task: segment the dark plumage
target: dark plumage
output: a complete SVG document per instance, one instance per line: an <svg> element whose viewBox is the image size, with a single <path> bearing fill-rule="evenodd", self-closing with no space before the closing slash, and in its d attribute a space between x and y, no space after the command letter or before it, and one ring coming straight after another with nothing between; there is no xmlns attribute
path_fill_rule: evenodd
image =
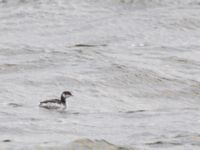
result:
<svg viewBox="0 0 200 150"><path fill-rule="evenodd" d="M47 109L65 109L66 107L66 100L68 97L72 96L71 92L68 91L64 91L61 95L60 101L59 99L46 100L41 102L40 102L39 106Z"/></svg>

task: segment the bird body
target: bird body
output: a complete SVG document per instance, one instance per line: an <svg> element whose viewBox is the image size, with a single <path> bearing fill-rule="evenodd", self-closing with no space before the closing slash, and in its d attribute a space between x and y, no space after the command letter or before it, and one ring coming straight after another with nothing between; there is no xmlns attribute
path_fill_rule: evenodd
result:
<svg viewBox="0 0 200 150"><path fill-rule="evenodd" d="M67 105L66 104L66 99L71 96L72 96L71 92L67 91L64 91L61 95L61 99L55 99L47 100L40 102L39 107L45 108L48 109L53 109L62 110L66 109Z"/></svg>

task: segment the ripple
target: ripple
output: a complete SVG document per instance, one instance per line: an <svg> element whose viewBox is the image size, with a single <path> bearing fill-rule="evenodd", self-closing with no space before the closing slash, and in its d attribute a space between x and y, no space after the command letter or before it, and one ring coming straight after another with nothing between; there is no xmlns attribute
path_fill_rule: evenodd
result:
<svg viewBox="0 0 200 150"><path fill-rule="evenodd" d="M23 107L23 105L22 104L14 103L8 103L8 106L10 106L14 108Z"/></svg>
<svg viewBox="0 0 200 150"><path fill-rule="evenodd" d="M6 139L1 142L9 143L7 142L13 142L9 139Z"/></svg>

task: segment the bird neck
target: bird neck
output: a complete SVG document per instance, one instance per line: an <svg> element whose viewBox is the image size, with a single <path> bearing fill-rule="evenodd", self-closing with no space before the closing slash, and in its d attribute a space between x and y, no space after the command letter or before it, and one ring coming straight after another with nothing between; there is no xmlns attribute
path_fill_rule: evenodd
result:
<svg viewBox="0 0 200 150"><path fill-rule="evenodd" d="M61 103L66 104L66 98L62 96L61 97Z"/></svg>

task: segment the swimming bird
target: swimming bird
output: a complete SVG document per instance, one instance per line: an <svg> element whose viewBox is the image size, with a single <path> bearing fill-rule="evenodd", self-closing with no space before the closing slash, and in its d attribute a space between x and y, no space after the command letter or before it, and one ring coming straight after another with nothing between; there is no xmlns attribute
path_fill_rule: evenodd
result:
<svg viewBox="0 0 200 150"><path fill-rule="evenodd" d="M66 109L67 105L66 103L66 99L74 95L70 94L72 93L68 91L64 91L63 93L62 91L61 98L59 99L55 99L47 100L40 102L39 107L45 108L48 109L53 109L62 110Z"/></svg>

